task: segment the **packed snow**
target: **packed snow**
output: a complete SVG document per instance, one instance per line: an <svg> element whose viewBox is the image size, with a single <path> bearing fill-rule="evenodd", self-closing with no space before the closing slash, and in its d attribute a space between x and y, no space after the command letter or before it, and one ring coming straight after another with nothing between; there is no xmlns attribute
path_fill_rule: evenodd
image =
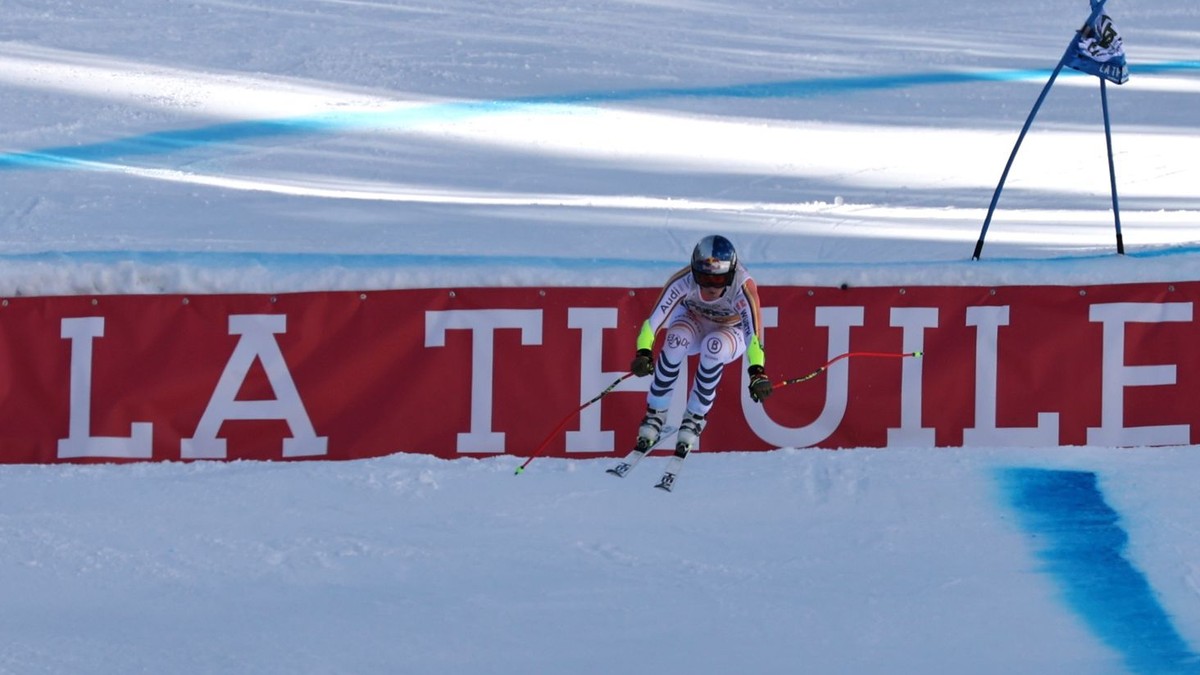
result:
<svg viewBox="0 0 1200 675"><path fill-rule="evenodd" d="M1108 89L1125 256L1118 256L1097 79L1065 71L1048 96L1016 160L979 261L969 260L1003 165L1041 88L1090 8L1085 0L1020 0L988 5L938 0L520 2L281 0L106 1L6 0L0 45L0 295L250 292L513 285L654 287L680 266L699 236L725 233L763 285L894 285L1055 284L1200 279L1200 120L1200 7L1178 2L1107 3L1130 56L1131 82ZM1196 447L798 450L693 455L674 494L653 490L657 457L622 481L603 474L611 460L540 459L517 477L521 456L445 461L413 455L349 462L0 466L1 673L917 673L1200 672L1200 539L1194 535Z"/></svg>

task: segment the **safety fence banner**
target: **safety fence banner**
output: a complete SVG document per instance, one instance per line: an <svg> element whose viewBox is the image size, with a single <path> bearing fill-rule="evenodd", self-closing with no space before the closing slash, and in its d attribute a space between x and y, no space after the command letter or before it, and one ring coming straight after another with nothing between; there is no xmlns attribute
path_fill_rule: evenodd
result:
<svg viewBox="0 0 1200 675"><path fill-rule="evenodd" d="M253 295L16 297L0 301L0 462L244 459L355 459L409 451L442 457L527 456L567 414L624 374L634 351L635 336L659 289L595 288L467 288ZM923 352L923 358L843 359L810 381L780 388L762 406L749 400L744 363L727 366L700 451L761 450L783 447L1174 445L1200 442L1200 329L1194 316L1200 282L1075 286L861 288L761 287L768 373L775 381L802 375L845 352ZM547 456L582 457L622 454L632 445L650 378L629 378L598 403L584 409L546 449ZM681 377L668 421L681 416L694 361Z"/></svg>

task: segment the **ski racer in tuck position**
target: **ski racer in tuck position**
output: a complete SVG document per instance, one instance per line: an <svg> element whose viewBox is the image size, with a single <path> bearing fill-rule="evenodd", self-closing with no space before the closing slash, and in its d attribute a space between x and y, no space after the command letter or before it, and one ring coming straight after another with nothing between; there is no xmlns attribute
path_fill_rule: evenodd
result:
<svg viewBox="0 0 1200 675"><path fill-rule="evenodd" d="M757 288L747 269L740 264L733 244L722 235L710 235L700 240L694 248L690 265L672 275L661 292L650 316L641 327L630 371L640 377L654 375L647 398L647 410L639 428L635 449L608 473L623 477L654 447L663 431L666 416L680 370L687 357L699 355L699 362L683 418L678 428L675 452L657 487L670 491L687 455L696 445L705 425L705 419L714 403L724 367L745 355L749 360L750 396L756 402L762 402L772 391L772 384L764 372L764 342ZM653 349L658 331L665 326L666 336L656 364L653 359Z"/></svg>

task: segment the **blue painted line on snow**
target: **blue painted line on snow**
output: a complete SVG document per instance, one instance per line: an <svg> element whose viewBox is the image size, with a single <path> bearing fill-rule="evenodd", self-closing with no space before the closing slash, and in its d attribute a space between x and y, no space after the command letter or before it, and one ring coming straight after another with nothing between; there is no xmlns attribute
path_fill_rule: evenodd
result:
<svg viewBox="0 0 1200 675"><path fill-rule="evenodd" d="M426 254L402 253L362 254L308 253L303 252L285 253L244 251L211 252L106 250L102 251L66 251L18 253L0 253L0 262L56 265L71 264L96 264L109 265L132 262L150 265L195 265L209 268L259 266L275 269L299 268L400 269L419 267L462 267L503 265L524 268L544 268L576 270L585 263L588 267L625 267L649 265L679 266L678 260L660 260L609 258L581 258L546 256L508 255L491 256L480 255Z"/></svg>
<svg viewBox="0 0 1200 675"><path fill-rule="evenodd" d="M999 477L1026 533L1035 541L1045 571L1058 585L1068 606L1076 612L1095 636L1121 654L1128 670L1138 673L1200 672L1200 660L1176 630L1145 576L1123 555L1129 538L1119 524L1120 516L1105 501L1093 472L1015 468L1000 470Z"/></svg>
<svg viewBox="0 0 1200 675"><path fill-rule="evenodd" d="M443 103L408 107L396 110L349 113L332 113L287 119L234 122L192 129L164 131L97 143L0 154L0 170L27 169L84 169L89 162L111 162L123 157L159 155L201 147L235 146L239 143L290 135L334 132L362 128L412 127L433 122L443 122L540 106L592 105L678 98L736 98L747 99L802 98L867 91L953 84L1034 80L1048 77L1051 70L1027 70L917 73L894 75L827 78L717 86L600 91L570 94L524 97L505 100ZM1164 73L1200 70L1200 61L1175 61L1131 66L1131 73ZM1068 70L1067 74L1092 77Z"/></svg>
<svg viewBox="0 0 1200 675"><path fill-rule="evenodd" d="M152 265L193 265L207 267L235 267L260 266L274 269L303 268L381 269L386 268L495 266L500 265L524 268L576 270L585 263L589 269L655 266L675 269L680 264L677 259L594 257L587 258L558 256L394 253L327 253L297 252L128 250L117 249L89 251L46 251L19 253L0 253L0 262L58 265L67 264L96 264L111 265L131 262ZM1090 255L1060 256L1040 258L990 258L983 260L926 260L879 262L755 261L752 267L756 270L840 269L847 268L927 268L931 265L960 266L964 269L977 270L988 266L1018 263L1033 263L1039 265L1076 263L1118 258L1113 252ZM1156 258L1176 255L1189 256L1200 253L1200 246L1182 246L1155 250L1128 252L1124 258Z"/></svg>

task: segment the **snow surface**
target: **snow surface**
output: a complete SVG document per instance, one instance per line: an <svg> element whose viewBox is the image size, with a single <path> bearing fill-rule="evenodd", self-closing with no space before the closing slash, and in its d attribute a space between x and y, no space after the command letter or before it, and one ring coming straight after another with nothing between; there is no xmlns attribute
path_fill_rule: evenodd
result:
<svg viewBox="0 0 1200 675"><path fill-rule="evenodd" d="M1108 89L1127 256L1117 258L1097 81L1065 72L1050 94L1015 164L980 261L968 260L1002 167L1031 106L1089 5L1082 1L837 0L755 3L744 0L557 1L143 0L5 0L0 57L0 295L241 292L490 285L657 286L704 233L728 234L764 285L1083 283L1200 278L1200 118L1200 6L1164 0L1108 3L1131 58L1131 83ZM603 475L607 460L539 460L515 478L519 457L448 461L407 455L360 462L0 467L0 673L633 673L1200 672L1200 541L1194 524L1196 449L1037 449L784 451L693 456L674 495L651 490L658 459L621 481ZM1027 485L1051 485L1049 503Z"/></svg>

